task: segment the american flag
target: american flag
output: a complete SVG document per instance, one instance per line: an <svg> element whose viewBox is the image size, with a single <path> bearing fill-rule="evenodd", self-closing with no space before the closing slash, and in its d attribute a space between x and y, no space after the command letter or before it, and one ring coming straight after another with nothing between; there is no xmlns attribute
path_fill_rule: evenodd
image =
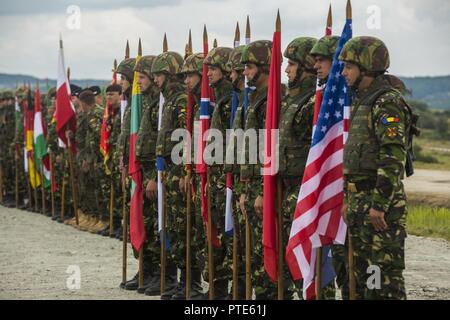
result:
<svg viewBox="0 0 450 320"><path fill-rule="evenodd" d="M338 46L326 86L324 96L312 141L305 170L292 225L290 237L286 251L286 260L294 280L303 279L303 299L311 299L315 294L315 268L317 248L334 243L344 244L345 240L347 227L342 218L340 212L343 201L343 174L342 170L344 139L344 115L349 113L343 110L349 106L348 88L342 75L343 63L337 59L343 46L352 36L352 20L347 18ZM324 274L324 278L328 275Z"/></svg>

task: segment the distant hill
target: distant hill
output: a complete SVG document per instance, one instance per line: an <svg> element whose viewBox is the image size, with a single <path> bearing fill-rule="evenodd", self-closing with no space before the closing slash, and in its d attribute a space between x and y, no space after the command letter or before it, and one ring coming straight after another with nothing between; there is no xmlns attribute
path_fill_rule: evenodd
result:
<svg viewBox="0 0 450 320"><path fill-rule="evenodd" d="M36 85L38 79L39 81L42 92L46 92L47 80L49 87L56 87L56 80L52 79L39 79L35 77L26 75L18 75L6 74L0 73L0 89L15 89L17 84L22 85L25 83L28 84L28 83L34 88ZM92 79L72 79L71 82L72 83L83 88L96 85L102 87L104 87L108 85L110 81L106 80Z"/></svg>
<svg viewBox="0 0 450 320"><path fill-rule="evenodd" d="M406 86L412 93L412 98L416 100L422 101L428 104L432 108L442 109L446 110L450 110L450 76L442 76L438 77L400 77L404 82Z"/></svg>
<svg viewBox="0 0 450 320"><path fill-rule="evenodd" d="M405 83L407 88L411 91L412 95L410 98L425 102L432 108L450 110L450 76L440 76L438 77L400 77ZM26 75L17 75L0 73L0 89L14 89L17 84L29 83L34 87L38 78ZM109 80L93 79L72 79L71 83L75 84L82 87L97 85L104 88L109 82ZM45 92L46 82L47 79L39 79L42 92ZM48 79L49 87L56 86L56 80Z"/></svg>

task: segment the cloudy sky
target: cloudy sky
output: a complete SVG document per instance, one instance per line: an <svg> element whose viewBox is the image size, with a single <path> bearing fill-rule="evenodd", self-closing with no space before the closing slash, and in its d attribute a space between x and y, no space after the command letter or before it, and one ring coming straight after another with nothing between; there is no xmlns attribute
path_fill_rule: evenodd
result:
<svg viewBox="0 0 450 320"><path fill-rule="evenodd" d="M192 30L194 51L201 51L203 23L207 25L210 41L216 37L220 46L232 46L236 21L240 23L243 40L246 15L250 15L252 30L252 40L272 39L277 8L281 13L283 49L294 38L300 36L322 37L324 31L325 21L330 0L120 0L43 0L37 1L15 0L2 3L0 9L0 73L17 73L45 77L56 78L57 51L59 34L64 38L66 65L71 67L73 78L110 78L113 60L123 58L126 39L130 40L131 54L136 55L138 38L142 38L144 55L161 53L163 34L168 33L169 49L183 53L190 27ZM354 35L374 35L384 40L391 52L391 73L404 76L430 76L450 74L450 0L353 0L353 22ZM345 0L331 0L333 15L333 34L340 34L345 20ZM71 10L75 5L80 9L79 19L76 11Z"/></svg>

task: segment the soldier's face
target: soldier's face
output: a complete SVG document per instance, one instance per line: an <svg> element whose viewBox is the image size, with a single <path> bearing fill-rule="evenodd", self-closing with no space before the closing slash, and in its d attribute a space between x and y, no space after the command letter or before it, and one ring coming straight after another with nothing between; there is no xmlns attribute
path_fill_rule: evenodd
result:
<svg viewBox="0 0 450 320"><path fill-rule="evenodd" d="M111 105L115 105L119 104L120 100L120 96L118 92L108 92L107 95L107 102L111 104Z"/></svg>
<svg viewBox="0 0 450 320"><path fill-rule="evenodd" d="M119 85L120 84L122 88L122 92L124 92L130 87L130 83L129 82L126 78L125 76L121 75L120 81Z"/></svg>
<svg viewBox="0 0 450 320"><path fill-rule="evenodd" d="M289 82L293 82L295 79L297 75L297 72L299 64L296 62L292 60L288 59L288 64L285 70L285 72L289 80Z"/></svg>
<svg viewBox="0 0 450 320"><path fill-rule="evenodd" d="M358 66L355 64L349 62L345 62L342 74L345 78L349 87L353 86L355 82L358 78L360 74L360 70Z"/></svg>
<svg viewBox="0 0 450 320"><path fill-rule="evenodd" d="M184 83L188 88L189 90L193 90L201 80L200 76L196 73L188 73L186 76Z"/></svg>
<svg viewBox="0 0 450 320"><path fill-rule="evenodd" d="M154 80L155 84L159 87L157 88L162 88L166 79L166 78L165 74L161 73L159 73L154 75Z"/></svg>
<svg viewBox="0 0 450 320"><path fill-rule="evenodd" d="M315 59L314 69L317 71L317 77L322 80L327 78L329 74L331 67L332 61L329 59L322 56L316 56Z"/></svg>
<svg viewBox="0 0 450 320"><path fill-rule="evenodd" d="M101 106L103 105L103 103L104 99L102 94L100 94L96 96L95 97L96 104L97 104Z"/></svg>
<svg viewBox="0 0 450 320"><path fill-rule="evenodd" d="M221 69L217 67L213 66L208 66L208 74L207 72L208 79L210 84L214 84L221 80L223 76Z"/></svg>
<svg viewBox="0 0 450 320"><path fill-rule="evenodd" d="M245 65L245 68L243 74L249 79L247 80L252 80L255 76L258 70L256 65L252 63L249 63Z"/></svg>
<svg viewBox="0 0 450 320"><path fill-rule="evenodd" d="M137 83L139 86L141 91L143 92L147 90L150 86L151 85L151 81L149 77L145 74L140 72L138 72L138 78Z"/></svg>

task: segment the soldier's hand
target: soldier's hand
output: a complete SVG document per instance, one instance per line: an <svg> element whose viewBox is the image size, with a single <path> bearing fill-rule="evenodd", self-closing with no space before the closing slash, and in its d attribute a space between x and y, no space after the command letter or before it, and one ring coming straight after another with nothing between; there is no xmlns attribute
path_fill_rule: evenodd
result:
<svg viewBox="0 0 450 320"><path fill-rule="evenodd" d="M258 196L255 201L254 204L254 208L257 215L258 215L261 219L263 215L263 207L264 201L262 196Z"/></svg>
<svg viewBox="0 0 450 320"><path fill-rule="evenodd" d="M348 225L347 216L348 207L349 207L348 203L343 203L343 205L341 209L341 215L345 223Z"/></svg>
<svg viewBox="0 0 450 320"><path fill-rule="evenodd" d="M73 132L71 130L67 130L66 132L66 136L68 140L71 140L73 137Z"/></svg>
<svg viewBox="0 0 450 320"><path fill-rule="evenodd" d="M89 165L87 161L85 160L83 160L82 165L82 170L84 173L88 173L89 171Z"/></svg>
<svg viewBox="0 0 450 320"><path fill-rule="evenodd" d="M156 181L152 180L150 180L147 184L145 192L146 193L146 197L151 200L155 200L157 197L157 185Z"/></svg>
<svg viewBox="0 0 450 320"><path fill-rule="evenodd" d="M371 208L369 212L369 217L370 215L371 222L374 227L376 231L380 232L386 230L388 226L387 225L384 218L385 213L381 211L376 210L372 208Z"/></svg>
<svg viewBox="0 0 450 320"><path fill-rule="evenodd" d="M240 195L239 204L240 210L243 215L246 220L247 218L247 213L245 208L246 194L242 194Z"/></svg>
<svg viewBox="0 0 450 320"><path fill-rule="evenodd" d="M179 188L183 195L187 194L186 193L186 185L187 179L186 179L183 177L182 176L179 180Z"/></svg>
<svg viewBox="0 0 450 320"><path fill-rule="evenodd" d="M59 166L62 162L62 156L61 155L57 155L55 159L56 162Z"/></svg>

